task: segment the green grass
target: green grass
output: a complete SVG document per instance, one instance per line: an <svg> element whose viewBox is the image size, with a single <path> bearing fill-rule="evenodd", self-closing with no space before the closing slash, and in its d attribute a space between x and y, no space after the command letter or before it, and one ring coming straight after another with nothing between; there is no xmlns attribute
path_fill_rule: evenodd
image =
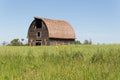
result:
<svg viewBox="0 0 120 80"><path fill-rule="evenodd" d="M68 45L70 46L67 45L63 46L52 46L32 47L20 47L6 46L0 47L0 80L120 80L120 45Z"/></svg>

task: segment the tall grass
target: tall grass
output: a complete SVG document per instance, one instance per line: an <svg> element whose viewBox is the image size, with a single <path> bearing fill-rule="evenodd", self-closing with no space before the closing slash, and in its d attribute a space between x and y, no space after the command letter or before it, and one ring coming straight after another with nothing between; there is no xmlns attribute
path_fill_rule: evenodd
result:
<svg viewBox="0 0 120 80"><path fill-rule="evenodd" d="M120 80L120 56L120 45L70 45L72 46L65 45L63 46L53 46L33 47L8 47L10 46L4 47L0 47L0 80Z"/></svg>

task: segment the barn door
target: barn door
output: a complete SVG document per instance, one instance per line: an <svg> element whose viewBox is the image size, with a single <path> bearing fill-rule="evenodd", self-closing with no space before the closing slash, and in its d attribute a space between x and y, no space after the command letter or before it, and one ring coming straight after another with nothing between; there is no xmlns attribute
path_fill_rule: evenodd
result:
<svg viewBox="0 0 120 80"><path fill-rule="evenodd" d="M41 46L42 45L42 41L40 40L36 40L36 46Z"/></svg>

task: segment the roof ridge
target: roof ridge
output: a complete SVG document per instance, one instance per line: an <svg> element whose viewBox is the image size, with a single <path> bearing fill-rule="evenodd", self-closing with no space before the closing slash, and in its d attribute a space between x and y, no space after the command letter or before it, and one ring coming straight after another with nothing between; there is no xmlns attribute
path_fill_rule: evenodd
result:
<svg viewBox="0 0 120 80"><path fill-rule="evenodd" d="M61 21L68 22L64 20L53 19L42 17L35 16L34 18L41 19L45 19L55 21Z"/></svg>

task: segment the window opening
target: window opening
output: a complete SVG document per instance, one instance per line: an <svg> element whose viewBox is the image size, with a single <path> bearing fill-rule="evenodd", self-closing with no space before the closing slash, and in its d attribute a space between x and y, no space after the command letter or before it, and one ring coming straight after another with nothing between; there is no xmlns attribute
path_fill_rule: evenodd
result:
<svg viewBox="0 0 120 80"><path fill-rule="evenodd" d="M37 36L40 37L40 32L39 33L38 31Z"/></svg>

